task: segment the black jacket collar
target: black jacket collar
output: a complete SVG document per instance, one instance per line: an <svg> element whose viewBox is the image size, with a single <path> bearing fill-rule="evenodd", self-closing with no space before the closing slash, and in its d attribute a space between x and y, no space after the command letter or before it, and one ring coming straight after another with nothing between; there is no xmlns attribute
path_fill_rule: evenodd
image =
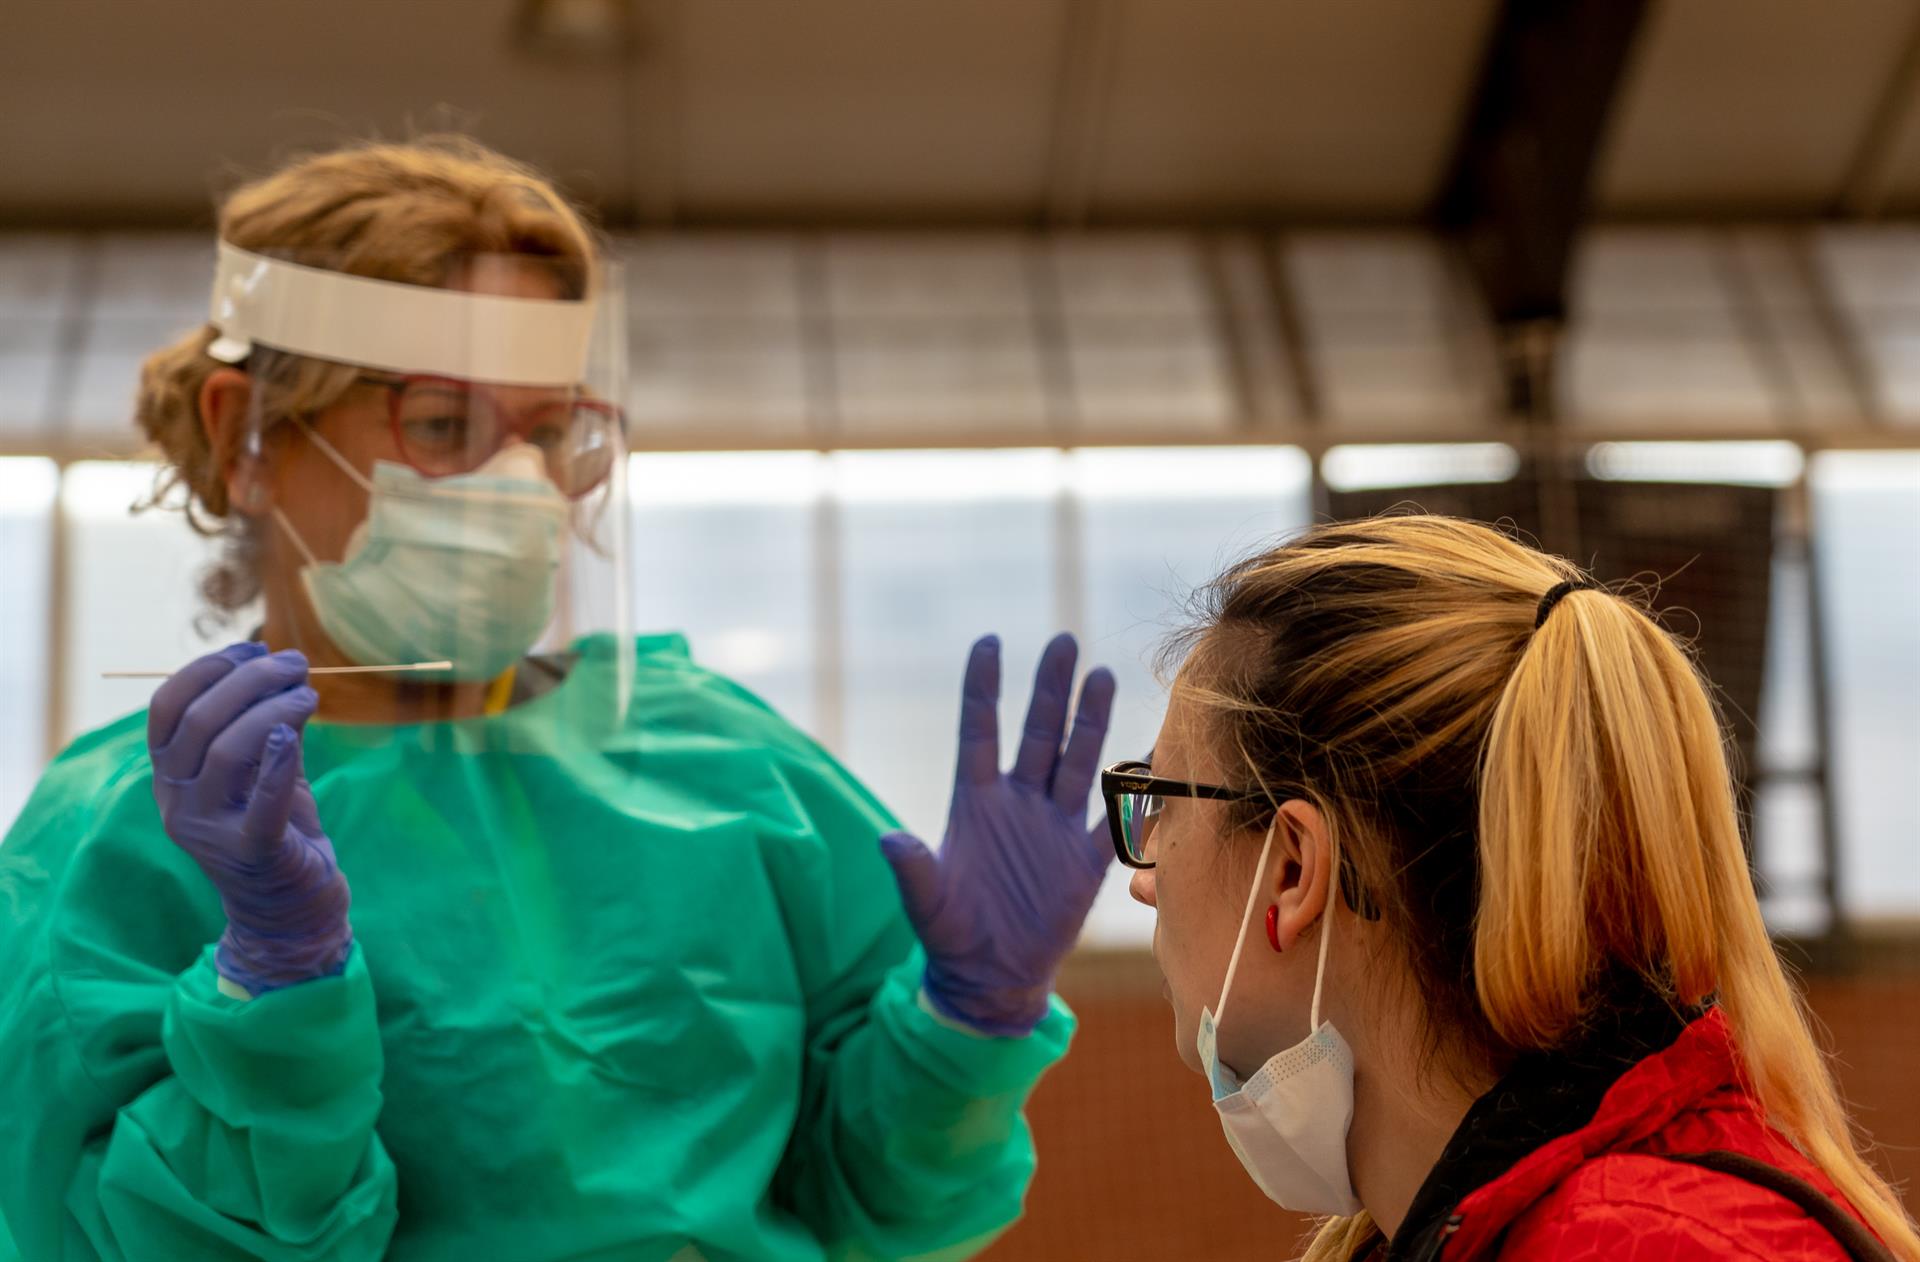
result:
<svg viewBox="0 0 1920 1262"><path fill-rule="evenodd" d="M1391 1245L1370 1255L1384 1262L1430 1262L1441 1255L1455 1207L1471 1193L1499 1178L1536 1148L1590 1124L1609 1089L1636 1063L1671 1046L1699 1011L1677 1011L1667 1000L1638 983L1620 982L1604 988L1608 998L1595 1006L1589 1026L1576 1041L1560 1051L1522 1053L1499 1082L1471 1107L1417 1193Z"/></svg>

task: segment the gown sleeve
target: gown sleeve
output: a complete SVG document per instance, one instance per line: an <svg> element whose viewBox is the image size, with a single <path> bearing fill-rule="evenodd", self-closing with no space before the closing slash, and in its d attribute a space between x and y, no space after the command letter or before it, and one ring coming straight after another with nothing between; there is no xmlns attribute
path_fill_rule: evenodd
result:
<svg viewBox="0 0 1920 1262"><path fill-rule="evenodd" d="M161 830L143 757L100 788L53 769L0 849L0 1143L0 1209L23 1259L198 1259L369 1260L383 1256L396 1219L396 1173L375 1132L383 1064L371 980L357 946L343 973L243 1000L221 993L211 952L223 922L216 893Z"/></svg>
<svg viewBox="0 0 1920 1262"><path fill-rule="evenodd" d="M924 964L877 841L895 823L882 806L826 753L808 743L781 759L779 769L799 822L776 850L776 873L806 1003L806 1044L799 1118L774 1191L810 1226L834 1259L954 1259L971 1257L1019 1217L1036 1162L1032 1138L1022 1111L1041 1074L1064 1055L1073 1029L1073 1016L1056 997L1049 1015L1024 1039L985 1037L936 1018L919 997Z"/></svg>

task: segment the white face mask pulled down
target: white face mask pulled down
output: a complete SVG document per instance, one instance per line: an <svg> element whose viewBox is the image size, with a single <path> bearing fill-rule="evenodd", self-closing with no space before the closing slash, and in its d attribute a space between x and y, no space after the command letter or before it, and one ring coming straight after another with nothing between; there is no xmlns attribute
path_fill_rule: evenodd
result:
<svg viewBox="0 0 1920 1262"><path fill-rule="evenodd" d="M1292 1211L1316 1214L1351 1215L1362 1209L1349 1176L1345 1139L1353 1116L1353 1060L1350 1048L1330 1022L1321 1023L1320 1008L1332 912L1338 892L1338 864L1334 869L1321 926L1308 1038L1270 1058L1244 1082L1217 1058L1216 1037L1263 882L1274 833L1269 827L1216 1010L1203 1009L1196 1042L1226 1137L1250 1177L1271 1200Z"/></svg>

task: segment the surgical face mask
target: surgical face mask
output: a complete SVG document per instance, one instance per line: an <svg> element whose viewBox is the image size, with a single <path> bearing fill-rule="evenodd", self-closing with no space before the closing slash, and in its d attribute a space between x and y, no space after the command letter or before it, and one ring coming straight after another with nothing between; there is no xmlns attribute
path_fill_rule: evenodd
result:
<svg viewBox="0 0 1920 1262"><path fill-rule="evenodd" d="M1216 1037L1264 877L1274 835L1269 828L1216 1011L1203 1009L1196 1042L1227 1140L1248 1174L1268 1197L1284 1207L1301 1213L1351 1215L1362 1208L1348 1174L1346 1140L1353 1113L1353 1058L1349 1047L1331 1023L1320 1022L1320 1006L1332 912L1337 897L1338 864L1322 918L1308 1038L1272 1056L1244 1083L1217 1058Z"/></svg>
<svg viewBox="0 0 1920 1262"><path fill-rule="evenodd" d="M552 618L570 505L546 476L543 458L530 444L511 444L470 474L429 479L403 464L376 461L371 482L309 428L308 437L370 495L369 510L338 563L318 562L277 507L274 514L308 561L301 575L320 627L349 659L367 665L447 660L453 665L438 678L481 682L499 676L531 648Z"/></svg>

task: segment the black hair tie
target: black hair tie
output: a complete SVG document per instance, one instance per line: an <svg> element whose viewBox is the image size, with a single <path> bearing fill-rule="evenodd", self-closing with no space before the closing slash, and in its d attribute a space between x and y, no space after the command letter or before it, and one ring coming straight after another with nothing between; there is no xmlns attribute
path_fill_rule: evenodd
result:
<svg viewBox="0 0 1920 1262"><path fill-rule="evenodd" d="M1602 585L1585 579L1563 581L1547 591L1539 603L1536 615L1535 630L1539 629L1555 607L1564 597L1576 590L1604 590Z"/></svg>

